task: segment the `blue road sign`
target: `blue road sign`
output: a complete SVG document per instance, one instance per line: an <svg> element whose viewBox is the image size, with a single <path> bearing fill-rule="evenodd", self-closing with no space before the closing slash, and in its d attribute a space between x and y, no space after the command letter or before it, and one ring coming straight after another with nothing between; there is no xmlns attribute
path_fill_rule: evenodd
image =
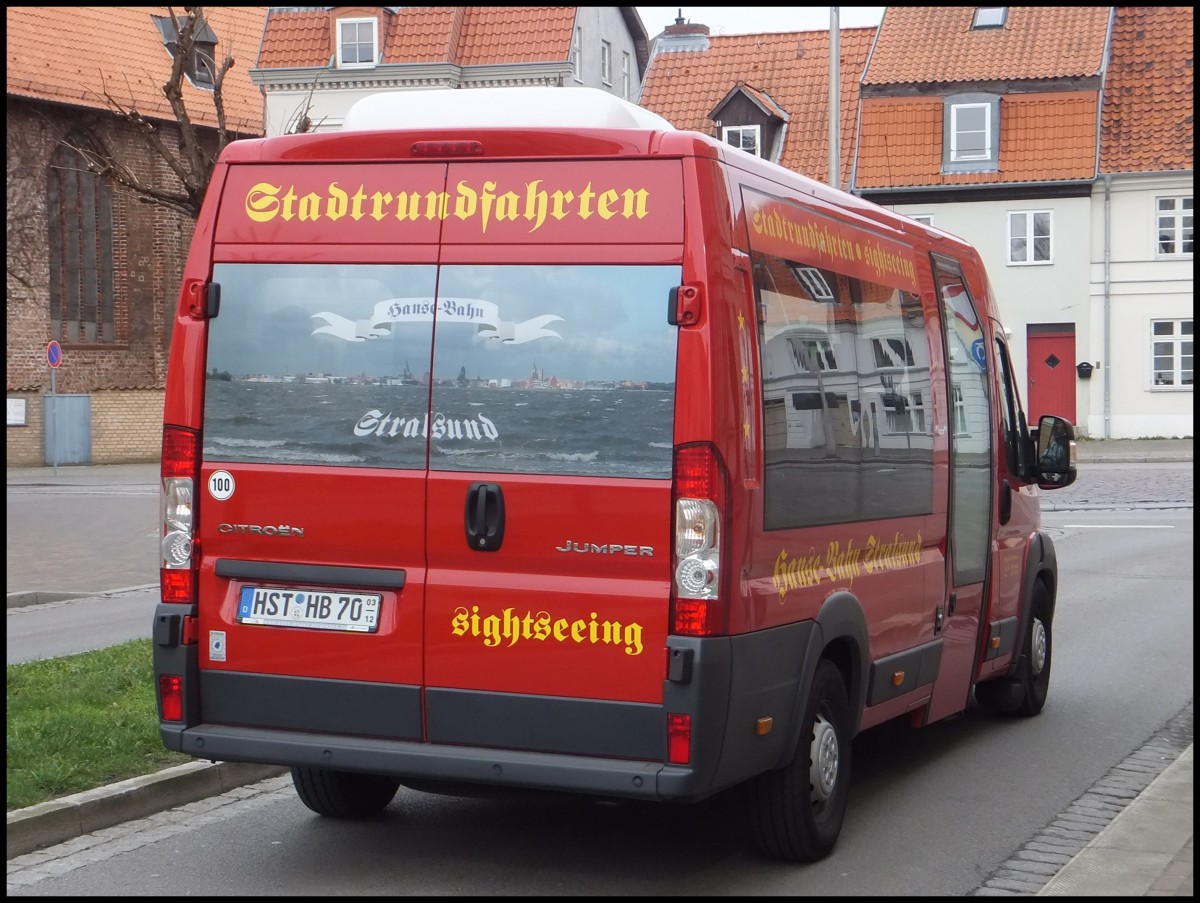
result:
<svg viewBox="0 0 1200 903"><path fill-rule="evenodd" d="M63 353L60 344L56 341L51 340L47 345L46 354L47 362L51 368L55 368L59 367L62 361Z"/></svg>

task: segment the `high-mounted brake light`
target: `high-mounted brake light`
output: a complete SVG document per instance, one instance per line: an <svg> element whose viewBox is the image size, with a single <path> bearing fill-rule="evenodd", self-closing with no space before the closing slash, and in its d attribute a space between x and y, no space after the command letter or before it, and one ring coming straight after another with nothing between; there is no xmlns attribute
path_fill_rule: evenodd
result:
<svg viewBox="0 0 1200 903"><path fill-rule="evenodd" d="M714 448L706 443L676 448L673 477L674 527L672 610L672 632L679 635L706 636L723 633L727 628L727 599L721 567L723 547L726 542L724 523L727 513L727 474Z"/></svg>
<svg viewBox="0 0 1200 903"><path fill-rule="evenodd" d="M434 141L419 141L412 144L410 153L415 157L444 157L467 156L481 156L484 152L483 144L476 140L462 140Z"/></svg>
<svg viewBox="0 0 1200 903"><path fill-rule="evenodd" d="M199 435L196 431L174 426L165 426L163 434L161 465L160 513L161 517L160 559L160 589L163 602L191 604L195 601L198 568L195 564L195 522L194 497L199 475Z"/></svg>

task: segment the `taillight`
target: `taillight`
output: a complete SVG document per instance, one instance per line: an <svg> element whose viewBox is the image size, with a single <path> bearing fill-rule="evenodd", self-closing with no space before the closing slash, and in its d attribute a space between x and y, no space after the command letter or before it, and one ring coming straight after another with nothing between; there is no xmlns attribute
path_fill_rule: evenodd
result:
<svg viewBox="0 0 1200 903"><path fill-rule="evenodd" d="M668 755L667 759L670 764L685 765L690 762L691 716L686 714L669 713L667 717L668 737Z"/></svg>
<svg viewBox="0 0 1200 903"><path fill-rule="evenodd" d="M183 721L183 680L181 676L165 674L159 677L159 697L163 721Z"/></svg>
<svg viewBox="0 0 1200 903"><path fill-rule="evenodd" d="M163 433L161 472L160 508L161 520L160 559L160 586L162 602L190 604L194 602L197 579L197 569L195 561L195 491L199 475L199 433L182 427L166 426Z"/></svg>
<svg viewBox="0 0 1200 903"><path fill-rule="evenodd" d="M676 448L673 477L674 527L672 614L672 632L678 635L700 636L717 635L728 629L727 600L721 566L727 511L727 474L714 448L706 443Z"/></svg>

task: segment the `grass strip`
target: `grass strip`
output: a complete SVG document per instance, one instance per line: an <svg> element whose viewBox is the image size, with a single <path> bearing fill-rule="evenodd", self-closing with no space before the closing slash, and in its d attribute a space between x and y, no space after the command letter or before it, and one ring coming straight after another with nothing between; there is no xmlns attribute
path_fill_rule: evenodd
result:
<svg viewBox="0 0 1200 903"><path fill-rule="evenodd" d="M150 639L141 639L81 654L7 666L7 807L10 811L126 779L152 773L193 758L166 749L159 738Z"/></svg>

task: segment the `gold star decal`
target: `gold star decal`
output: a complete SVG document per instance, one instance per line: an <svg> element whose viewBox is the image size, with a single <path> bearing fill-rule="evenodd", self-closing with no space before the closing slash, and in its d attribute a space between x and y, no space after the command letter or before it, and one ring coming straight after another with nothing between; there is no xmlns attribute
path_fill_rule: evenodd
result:
<svg viewBox="0 0 1200 903"><path fill-rule="evenodd" d="M744 434L747 439L749 439L751 435L751 428L749 422L745 421L743 425Z"/></svg>
<svg viewBox="0 0 1200 903"><path fill-rule="evenodd" d="M744 327L745 319L743 314L739 310L738 314L739 330L744 332Z"/></svg>
<svg viewBox="0 0 1200 903"><path fill-rule="evenodd" d="M742 371L742 379L744 384L748 383L748 368L743 364Z"/></svg>

